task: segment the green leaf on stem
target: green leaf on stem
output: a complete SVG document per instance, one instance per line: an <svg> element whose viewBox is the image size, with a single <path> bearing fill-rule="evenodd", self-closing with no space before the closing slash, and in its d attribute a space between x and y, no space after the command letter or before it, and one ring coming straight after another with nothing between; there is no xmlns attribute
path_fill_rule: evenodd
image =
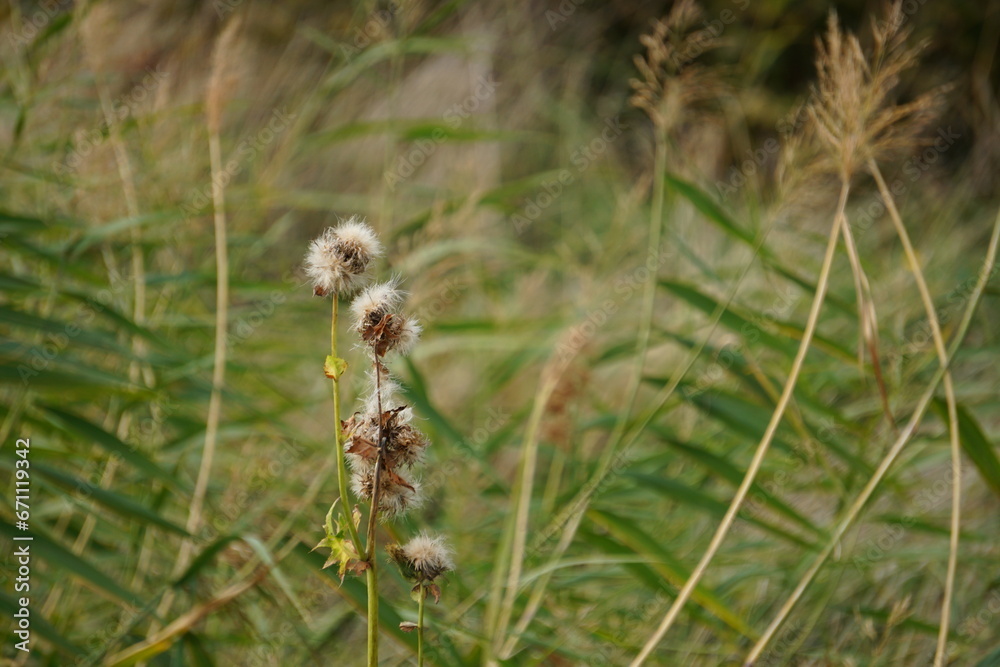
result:
<svg viewBox="0 0 1000 667"><path fill-rule="evenodd" d="M346 371L347 363L344 359L330 355L328 355L325 360L324 367L324 372L327 378L337 380Z"/></svg>
<svg viewBox="0 0 1000 667"><path fill-rule="evenodd" d="M338 572L342 584L348 571L358 575L368 569L369 564L360 558L351 539L346 525L341 526L341 517L334 521L333 516L337 504L335 500L326 516L324 525L326 537L315 546L313 550L325 547L330 549L330 553L324 565L323 569L339 563ZM356 527L360 524L361 514L359 509L355 507L352 512L352 518Z"/></svg>

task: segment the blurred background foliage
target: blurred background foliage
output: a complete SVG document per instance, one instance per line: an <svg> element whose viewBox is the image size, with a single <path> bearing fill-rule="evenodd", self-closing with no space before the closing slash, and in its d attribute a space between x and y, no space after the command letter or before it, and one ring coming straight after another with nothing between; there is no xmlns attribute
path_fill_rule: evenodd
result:
<svg viewBox="0 0 1000 667"><path fill-rule="evenodd" d="M666 175L652 168L652 125L627 103L642 35L670 2L359 2L142 2L16 2L0 6L0 276L1 486L12 489L14 438L31 436L34 664L100 664L178 619L188 619L148 664L363 664L364 589L358 579L339 584L312 548L336 488L328 455L333 436L329 391L320 367L328 345L328 308L310 294L299 268L308 240L342 216L365 215L389 246L382 275L398 274L427 333L410 360L396 365L433 445L424 481L430 500L420 512L385 529L400 540L427 526L451 537L459 566L432 612L433 660L442 665L478 664L493 645L507 664L623 664L643 644L708 542L762 433L800 338L837 192L833 184L790 194L775 177L779 154L761 147L786 140L814 79L815 40L835 7L845 26L864 35L879 3L708 1L703 12L712 47L697 59L718 81L710 99L682 111L670 135ZM870 359L857 363L858 327L850 268L840 256L813 351L748 506L682 621L652 664L731 664L768 620L890 445L895 427L886 421ZM932 654L948 547L949 475L946 427L938 412L927 417L857 527L852 530L762 664L919 665ZM913 3L912 39L929 41L921 63L900 82L901 100L948 83L946 102L921 144L884 165L888 180L906 183L900 201L947 333L953 332L971 293L998 203L1000 2ZM992 280L954 366L967 458L961 553L953 612L954 664L995 664L1000 473L995 444L1000 427L996 279ZM902 424L937 364L913 279L887 220L866 213L877 193L860 178L849 208L879 314L880 360L891 411ZM216 273L205 101L208 86L221 101L231 283L227 370L220 441L192 566L172 576L201 454L212 373ZM558 378L542 406L525 562L506 633L497 640L496 572L504 573L516 481L529 444L525 426L547 378ZM641 286L652 270L659 279L652 337L635 411L624 412L625 387L635 358ZM385 589L386 665L412 661L414 639L395 628L414 613L398 576ZM633 443L589 497L578 529L557 549L566 513L595 474L622 415ZM664 253L651 259L646 234L652 182L668 177ZM209 603L264 562L273 566L266 577L217 609ZM12 549L4 546L0 604L5 616L14 609ZM699 355L670 398L657 408L655 397L694 349ZM5 543L14 532L12 490L0 502ZM156 618L167 590L178 596L170 617ZM945 150L926 152L940 131L952 139ZM347 382L348 407L362 387ZM25 664L4 640L3 655Z"/></svg>

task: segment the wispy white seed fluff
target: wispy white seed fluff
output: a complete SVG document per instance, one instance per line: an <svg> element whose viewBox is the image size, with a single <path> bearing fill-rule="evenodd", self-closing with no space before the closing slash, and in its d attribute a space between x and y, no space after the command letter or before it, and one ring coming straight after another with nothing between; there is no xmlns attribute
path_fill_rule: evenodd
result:
<svg viewBox="0 0 1000 667"><path fill-rule="evenodd" d="M322 296L335 293L349 294L360 288L365 283L367 270L372 260L382 254L382 246L371 227L355 216L335 227L330 227L311 243L304 263L306 275L312 280L315 294Z"/></svg>
<svg viewBox="0 0 1000 667"><path fill-rule="evenodd" d="M412 568L427 580L432 580L444 573L454 570L453 551L447 544L443 536L431 536L425 533L412 538L402 549L402 554Z"/></svg>
<svg viewBox="0 0 1000 667"><path fill-rule="evenodd" d="M421 325L417 320L408 317L402 320L402 324L399 329L398 336L392 348L401 355L407 356L419 339L422 329Z"/></svg>
<svg viewBox="0 0 1000 667"><path fill-rule="evenodd" d="M398 283L397 278L387 281L370 285L361 292L353 301L351 305L351 311L355 320L355 328L361 333L366 327L376 325L385 314L392 313L398 306L402 300L402 293L397 289Z"/></svg>

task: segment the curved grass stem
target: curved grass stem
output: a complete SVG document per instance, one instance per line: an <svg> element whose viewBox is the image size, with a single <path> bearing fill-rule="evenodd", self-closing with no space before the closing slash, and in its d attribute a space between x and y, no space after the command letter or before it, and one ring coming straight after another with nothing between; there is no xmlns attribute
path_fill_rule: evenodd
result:
<svg viewBox="0 0 1000 667"><path fill-rule="evenodd" d="M381 476L383 464L384 435L383 430L384 424L381 391L381 383L382 365L377 353L373 347L378 422L377 449L373 480L372 498L367 527L365 557L368 564L366 571L366 578L368 598L367 654L369 667L378 667L379 596L378 592L377 565L375 555L376 545L377 517L381 494Z"/></svg>
<svg viewBox="0 0 1000 667"><path fill-rule="evenodd" d="M654 163L653 200L651 205L648 235L649 247L655 254L656 262L645 283L636 346L636 363L626 391L626 399L597 466L596 478L603 479L614 463L615 455L624 436L639 393L651 333L656 291L656 278L662 234L666 173L666 137L662 130L657 127ZM502 657L513 651L517 638L526 626L534 612L521 616L513 636L505 638L513 612L526 543L527 525L527 514L537 453L537 428L549 396L556 385L552 382L544 385L537 396L528 434L525 440L526 448L519 485L516 517L510 525L512 546L507 586L499 616L487 613L488 619L497 618L496 625L490 629L494 647L499 650ZM563 535L558 546L569 545L582 517L582 511L571 516L563 526ZM528 609L536 609L548 580L544 578L532 594ZM492 593L497 594L499 579L495 578Z"/></svg>
<svg viewBox="0 0 1000 667"><path fill-rule="evenodd" d="M769 447L791 398L814 334L826 292L849 192L849 183L845 180L842 184L839 200L811 308L802 339L781 396L742 482L723 519L720 523L705 553L655 631L630 665L636 667L646 660L675 621L717 552L733 524L741 506L747 495L762 464Z"/></svg>
<svg viewBox="0 0 1000 667"><path fill-rule="evenodd" d="M920 294L932 334L934 344L940 365L944 371L943 384L947 407L952 469L952 501L948 564L941 613L938 637L933 666L941 667L944 662L958 554L961 506L961 449L956 401L952 376L948 366L948 355L933 301L914 249L891 193L874 159L869 159L868 167L875 180L901 242Z"/></svg>
<svg viewBox="0 0 1000 667"><path fill-rule="evenodd" d="M217 276L214 366L203 450L185 529L190 536L182 542L173 573L175 577L181 574L189 564L194 546L193 540L201 526L202 514L217 443L222 403L222 390L225 379L227 344L229 286L228 265L228 249L226 229L225 201L223 181L216 177L223 170L220 138L217 131L209 131L209 148L211 168L213 176L211 188L213 199ZM168 589L158 609L158 616L166 616L173 602L173 589Z"/></svg>

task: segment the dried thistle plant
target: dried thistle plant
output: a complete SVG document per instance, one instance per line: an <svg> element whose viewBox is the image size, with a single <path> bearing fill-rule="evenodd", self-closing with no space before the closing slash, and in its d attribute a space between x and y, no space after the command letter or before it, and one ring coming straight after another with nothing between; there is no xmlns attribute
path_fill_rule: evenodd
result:
<svg viewBox="0 0 1000 667"><path fill-rule="evenodd" d="M341 580L349 573L365 573L368 590L368 665L378 665L378 565L375 557L377 521L398 517L422 503L421 489L413 471L422 461L430 440L413 425L413 409L398 400L399 385L392 378L385 361L387 354L407 355L421 335L419 322L399 311L403 296L396 280L366 285L372 261L381 255L384 249L371 227L354 217L312 240L305 261L305 272L312 281L314 295L333 297L330 353L323 368L333 385L339 496L331 507L325 523L326 536L317 546L331 549L325 567L338 564ZM352 328L372 360L368 392L361 409L343 422L340 418L339 388L348 364L337 355L338 296L359 292L351 304ZM443 539L420 536L404 547L389 546L389 553L397 563L406 562L418 576L418 662L423 663L423 600L429 593L438 601L441 591L433 582L437 576L455 567ZM356 497L368 503L368 519L364 543L359 532L362 514L356 506L349 510L348 487ZM341 506L340 516L335 522L333 517L337 503ZM348 485L346 470L348 463L352 474Z"/></svg>

